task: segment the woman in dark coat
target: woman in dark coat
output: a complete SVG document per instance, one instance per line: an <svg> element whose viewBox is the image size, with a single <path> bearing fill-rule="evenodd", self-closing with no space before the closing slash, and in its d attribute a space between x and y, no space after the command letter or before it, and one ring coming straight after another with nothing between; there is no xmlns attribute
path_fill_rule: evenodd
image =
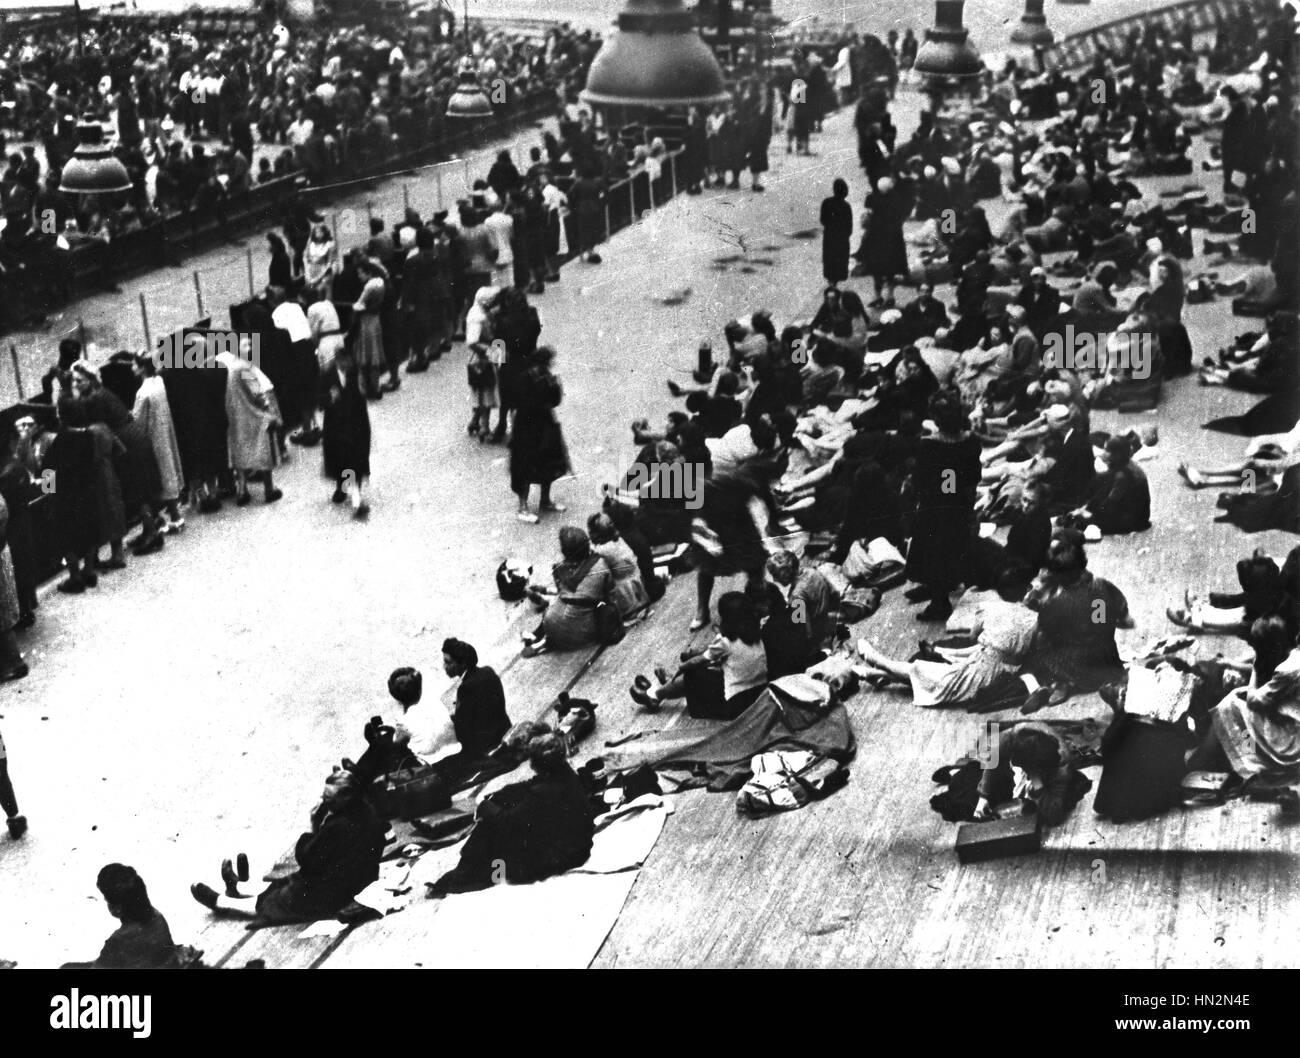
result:
<svg viewBox="0 0 1300 1058"><path fill-rule="evenodd" d="M77 594L97 584L96 562L99 548L106 542L115 544L114 553L119 556L125 525L120 492L111 464L114 441L111 431L101 424L88 425L85 410L75 398L65 396L58 401L60 428L46 455L45 470L51 472L55 487L51 493L58 549L65 559L69 576L57 586L62 593Z"/></svg>
<svg viewBox="0 0 1300 1058"><path fill-rule="evenodd" d="M293 270L291 257L283 239L276 232L268 232L267 237L271 253L271 260L269 265L268 282L269 286L276 287L289 291L293 290Z"/></svg>
<svg viewBox="0 0 1300 1058"><path fill-rule="evenodd" d="M921 620L944 620L953 612L948 594L969 576L967 555L974 532L974 503L981 472L979 440L968 432L966 418L956 398L942 393L930 402L930 415L938 429L938 435L919 440L912 479L916 504L906 568L907 577L920 585L905 594L911 601L930 599L929 605L919 614Z"/></svg>
<svg viewBox="0 0 1300 1058"><path fill-rule="evenodd" d="M528 501L531 485L540 485L539 512L562 513L566 508L551 501L550 490L552 481L569 472L569 460L561 428L553 410L562 402L562 386L551 370L556 353L552 347L542 346L536 350L526 371L514 383L515 422L510 442L511 455L510 462L511 487L519 499L517 518L522 521L536 524L539 515L530 511Z"/></svg>
<svg viewBox="0 0 1300 1058"><path fill-rule="evenodd" d="M265 925L310 922L334 917L359 893L377 879L388 826L367 800L362 783L351 770L337 769L327 780L321 803L312 811L309 831L301 835L294 848L298 869L290 876L278 879L256 897L242 895L228 860L221 867L226 889L224 896L201 882L190 888L196 900L216 913L256 920Z"/></svg>
<svg viewBox="0 0 1300 1058"><path fill-rule="evenodd" d="M906 279L909 273L903 230L906 210L892 178L882 177L867 198L865 204L869 214L862 244L857 254L861 271L873 278L876 296L870 307L893 306L893 281L900 276Z"/></svg>
<svg viewBox="0 0 1300 1058"><path fill-rule="evenodd" d="M540 337L541 325L536 309L529 305L525 294L516 288L508 287L499 293L493 302L492 329L493 336L504 343L505 353L498 374L499 413L497 426L491 439L498 444L504 440L510 411L516 406L515 393L518 381L528 368Z"/></svg>
<svg viewBox="0 0 1300 1058"><path fill-rule="evenodd" d="M564 738L548 730L529 741L527 751L535 776L523 782L511 784L485 799L477 808L475 824L464 846L457 867L431 885L430 897L487 889L493 884L534 882L583 865L591 853L595 818L584 786L568 764Z"/></svg>
<svg viewBox="0 0 1300 1058"><path fill-rule="evenodd" d="M850 245L852 233L852 210L847 200L849 187L843 179L837 177L832 184L832 196L823 200L820 210L820 222L823 228L822 256L824 277L829 284L834 285L847 279L849 272Z"/></svg>
<svg viewBox="0 0 1300 1058"><path fill-rule="evenodd" d="M361 388L359 372L351 347L345 344L322 373L320 405L323 409L323 467L325 476L336 483L331 502L341 503L350 496L355 517L365 518L369 510L364 491L370 472L371 429L366 398Z"/></svg>
<svg viewBox="0 0 1300 1058"><path fill-rule="evenodd" d="M759 177L769 169L768 155L772 133L773 118L769 90L765 85L755 84L750 87L744 103L742 122L745 138L747 163L752 179L752 189L758 193L764 190Z"/></svg>
<svg viewBox="0 0 1300 1058"><path fill-rule="evenodd" d="M779 473L779 467L771 461L756 461L737 469L716 474L705 482L701 509L693 527L693 551L697 565L697 612L689 630L696 631L709 624L712 590L717 577L744 573L748 579L747 592L756 601L764 594L767 528L776 511L770 492L771 479Z"/></svg>
<svg viewBox="0 0 1300 1058"><path fill-rule="evenodd" d="M10 511L6 536L12 558L19 609L19 618L14 630L29 628L35 621L34 611L37 606L37 556L32 533L32 525L29 505L40 492L27 468L17 456L16 449L19 438L16 430L11 426L0 438L0 495Z"/></svg>

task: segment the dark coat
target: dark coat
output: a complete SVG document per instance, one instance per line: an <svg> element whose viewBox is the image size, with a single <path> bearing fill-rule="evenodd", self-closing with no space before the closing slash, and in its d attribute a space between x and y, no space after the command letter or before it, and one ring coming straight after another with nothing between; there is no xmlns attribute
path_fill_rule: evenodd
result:
<svg viewBox="0 0 1300 1058"><path fill-rule="evenodd" d="M456 696L456 708L452 718L457 740L467 756L483 756L496 747L512 725L506 710L504 693L500 679L491 667L477 666L463 674Z"/></svg>
<svg viewBox="0 0 1300 1058"><path fill-rule="evenodd" d="M859 254L860 263L864 271L869 275L885 278L896 276L907 277L909 272L903 229L905 214L897 189L886 192L875 190L867 196L866 206L870 213L868 226Z"/></svg>
<svg viewBox="0 0 1300 1058"><path fill-rule="evenodd" d="M326 477L339 481L348 470L360 480L368 479L370 472L371 428L366 399L361 389L358 370L354 367L347 374L346 380L341 386L336 365L332 361L322 373L319 403L323 411L323 470Z"/></svg>
<svg viewBox="0 0 1300 1058"><path fill-rule="evenodd" d="M822 256L824 278L831 283L841 282L848 278L853 219L851 207L846 200L831 196L823 200L820 211L820 222L823 228Z"/></svg>
<svg viewBox="0 0 1300 1058"><path fill-rule="evenodd" d="M943 589L962 583L967 573L965 560L973 535L973 511L976 487L981 476L979 439L969 435L960 440L950 441L937 438L922 438L917 446L916 466L912 476L917 508L912 518L912 537L907 558L907 574L909 579Z"/></svg>
<svg viewBox="0 0 1300 1058"><path fill-rule="evenodd" d="M561 428L553 410L562 402L562 390L559 380L548 371L533 368L518 376L514 384L515 421L510 443L510 471L513 491L517 494L525 493L531 484L547 484L568 472L569 462Z"/></svg>

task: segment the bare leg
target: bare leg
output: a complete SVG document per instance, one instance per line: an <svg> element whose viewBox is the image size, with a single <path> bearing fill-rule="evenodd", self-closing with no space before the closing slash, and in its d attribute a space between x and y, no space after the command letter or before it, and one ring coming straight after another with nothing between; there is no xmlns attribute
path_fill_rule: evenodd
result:
<svg viewBox="0 0 1300 1058"><path fill-rule="evenodd" d="M882 653L866 639L861 639L858 645L859 652L869 664L901 679L910 681L913 671L913 665L909 662L904 662L890 658Z"/></svg>

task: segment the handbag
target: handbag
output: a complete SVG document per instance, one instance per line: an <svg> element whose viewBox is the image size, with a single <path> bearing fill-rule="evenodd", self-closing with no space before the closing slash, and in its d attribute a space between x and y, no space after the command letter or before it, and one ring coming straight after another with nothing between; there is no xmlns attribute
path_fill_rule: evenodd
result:
<svg viewBox="0 0 1300 1058"><path fill-rule="evenodd" d="M378 807L385 818L406 820L422 817L450 807L451 799L449 787L434 764L399 770L390 773L386 778Z"/></svg>

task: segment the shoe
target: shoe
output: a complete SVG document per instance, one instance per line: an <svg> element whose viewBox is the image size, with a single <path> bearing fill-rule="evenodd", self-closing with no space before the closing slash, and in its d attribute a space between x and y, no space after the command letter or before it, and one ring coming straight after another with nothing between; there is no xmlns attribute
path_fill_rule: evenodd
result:
<svg viewBox="0 0 1300 1058"><path fill-rule="evenodd" d="M331 502L335 504L342 504L347 498L346 494L341 488L336 488L331 496Z"/></svg>
<svg viewBox="0 0 1300 1058"><path fill-rule="evenodd" d="M539 515L525 510L517 512L517 520L530 524L537 524L539 521Z"/></svg>
<svg viewBox="0 0 1300 1058"><path fill-rule="evenodd" d="M184 518L178 518L174 520L169 520L165 522L162 531L169 535L180 533L184 528L186 524Z"/></svg>
<svg viewBox="0 0 1300 1058"><path fill-rule="evenodd" d="M29 673L29 666L24 662L20 662L19 664L4 673L0 673L0 683L12 681L26 677Z"/></svg>
<svg viewBox="0 0 1300 1058"><path fill-rule="evenodd" d="M702 616L696 615L689 624L688 631L693 632L699 631L712 623L711 616L707 615Z"/></svg>
<svg viewBox="0 0 1300 1058"><path fill-rule="evenodd" d="M567 506L562 504L552 502L540 506L538 511L548 513L563 513L567 510Z"/></svg>
<svg viewBox="0 0 1300 1058"><path fill-rule="evenodd" d="M300 437L297 443L302 446L309 447L314 447L319 444L322 438L322 431L319 429L309 429L300 432Z"/></svg>
<svg viewBox="0 0 1300 1058"><path fill-rule="evenodd" d="M586 259L589 264L602 264L602 259L600 255L596 253L590 253Z"/></svg>
<svg viewBox="0 0 1300 1058"><path fill-rule="evenodd" d="M667 381L668 389L673 396L679 398L683 396L684 391L678 383L671 379Z"/></svg>
<svg viewBox="0 0 1300 1058"><path fill-rule="evenodd" d="M951 616L953 609L947 597L932 599L929 604L917 615L917 619L924 622L932 622L945 621Z"/></svg>
<svg viewBox="0 0 1300 1058"><path fill-rule="evenodd" d="M7 825L10 837L15 840L21 838L26 832L28 828L28 824L25 816L21 815L17 815L7 818Z"/></svg>
<svg viewBox="0 0 1300 1058"><path fill-rule="evenodd" d="M238 507L243 507L248 505L251 501L251 494L248 492L244 492L237 497L235 502Z"/></svg>
<svg viewBox="0 0 1300 1058"><path fill-rule="evenodd" d="M411 360L406 367L406 374L425 373L429 368L429 362L426 360Z"/></svg>
<svg viewBox="0 0 1300 1058"><path fill-rule="evenodd" d="M756 184L752 186L752 191L757 192L764 192L765 188L760 184Z"/></svg>
<svg viewBox="0 0 1300 1058"><path fill-rule="evenodd" d="M239 879L231 859L226 859L221 862L220 874L225 887L227 896L236 898L241 896L238 890Z"/></svg>
<svg viewBox="0 0 1300 1058"><path fill-rule="evenodd" d="M656 679L660 685L667 685L670 681L670 676L665 666L655 666L653 671Z"/></svg>
<svg viewBox="0 0 1300 1058"><path fill-rule="evenodd" d="M363 502L354 511L353 516L355 520L362 521L367 519L370 512L369 503Z"/></svg>
<svg viewBox="0 0 1300 1058"><path fill-rule="evenodd" d="M381 390L382 393L390 393L398 391L400 389L401 383L399 378L391 378L390 381L382 385Z"/></svg>
<svg viewBox="0 0 1300 1058"><path fill-rule="evenodd" d="M545 282L558 282L561 278L561 274L557 272L545 276Z"/></svg>
<svg viewBox="0 0 1300 1058"><path fill-rule="evenodd" d="M152 538L139 542L132 550L132 554L138 557L154 553L161 550L165 544L165 538L162 532L158 530Z"/></svg>
<svg viewBox="0 0 1300 1058"><path fill-rule="evenodd" d="M221 509L221 502L219 498L212 496L205 496L200 500L198 508L200 513L207 514L216 512Z"/></svg>
<svg viewBox="0 0 1300 1058"><path fill-rule="evenodd" d="M15 632L25 630L33 626L36 619L35 614L30 611L26 611L21 614L18 621L14 627Z"/></svg>
<svg viewBox="0 0 1300 1058"><path fill-rule="evenodd" d="M633 686L640 691L645 692L649 690L651 686L650 679L641 673L634 677Z"/></svg>
<svg viewBox="0 0 1300 1058"><path fill-rule="evenodd" d="M545 292L545 287L543 283L534 281L525 288L525 293L530 294L541 294Z"/></svg>
<svg viewBox="0 0 1300 1058"><path fill-rule="evenodd" d="M277 488L274 488L267 491L264 496L264 502L268 504L276 502L283 497L283 491Z"/></svg>
<svg viewBox="0 0 1300 1058"><path fill-rule="evenodd" d="M924 601L931 599L932 595L931 589L925 585L919 585L903 593L905 599L915 602Z"/></svg>
<svg viewBox="0 0 1300 1058"><path fill-rule="evenodd" d="M1037 712L1049 704L1051 693L1051 686L1040 686L1030 694L1019 710L1022 715L1027 715Z"/></svg>
<svg viewBox="0 0 1300 1058"><path fill-rule="evenodd" d="M636 686L631 686L629 690L630 697L638 704L644 708L651 711L657 711L660 707L660 702Z"/></svg>
<svg viewBox="0 0 1300 1058"><path fill-rule="evenodd" d="M92 571L83 571L82 579L86 587L91 588L97 587L99 580L98 574Z"/></svg>
<svg viewBox="0 0 1300 1058"><path fill-rule="evenodd" d="M211 911L216 911L219 897L215 890L203 883L194 883L191 887L191 893L195 900Z"/></svg>

